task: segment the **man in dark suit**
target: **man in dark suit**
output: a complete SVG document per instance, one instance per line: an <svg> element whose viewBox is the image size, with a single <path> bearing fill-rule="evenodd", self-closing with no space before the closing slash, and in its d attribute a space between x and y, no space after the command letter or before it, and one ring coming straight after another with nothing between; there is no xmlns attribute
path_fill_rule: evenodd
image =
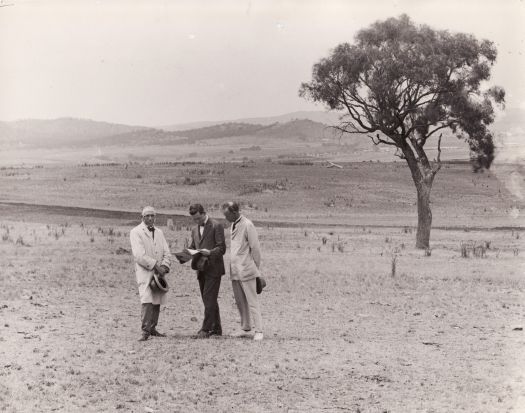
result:
<svg viewBox="0 0 525 413"><path fill-rule="evenodd" d="M196 338L207 338L213 335L222 335L222 330L218 300L218 295L222 276L225 272L223 257L226 251L226 248L223 225L209 218L201 204L194 204L189 207L189 212L193 220L197 224L192 230L192 241L189 248L199 250L199 253L193 256L191 266L197 273L202 298L205 309L204 314L204 319L201 328L197 334Z"/></svg>

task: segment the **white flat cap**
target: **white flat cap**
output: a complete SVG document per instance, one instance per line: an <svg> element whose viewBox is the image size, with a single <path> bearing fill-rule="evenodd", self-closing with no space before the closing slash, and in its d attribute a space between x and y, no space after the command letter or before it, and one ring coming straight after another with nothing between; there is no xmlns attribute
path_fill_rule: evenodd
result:
<svg viewBox="0 0 525 413"><path fill-rule="evenodd" d="M156 214L155 209L151 206L146 206L142 211L142 216L149 215L147 214L151 214L155 215Z"/></svg>

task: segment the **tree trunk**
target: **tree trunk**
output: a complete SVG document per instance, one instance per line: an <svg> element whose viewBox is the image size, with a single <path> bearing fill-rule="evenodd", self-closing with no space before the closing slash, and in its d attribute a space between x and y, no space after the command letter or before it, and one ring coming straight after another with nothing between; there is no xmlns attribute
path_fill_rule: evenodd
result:
<svg viewBox="0 0 525 413"><path fill-rule="evenodd" d="M434 177L435 175L429 165L423 165L418 161L409 147L405 146L403 150L408 165L417 191L418 225L416 237L416 248L421 249L425 249L429 248L430 235L432 220L432 215L430 207L430 195Z"/></svg>
<svg viewBox="0 0 525 413"><path fill-rule="evenodd" d="M417 193L418 225L416 237L416 248L421 249L425 249L429 248L429 244L432 220L432 213L430 207L430 195L432 183L425 182L421 182L417 185L416 183Z"/></svg>

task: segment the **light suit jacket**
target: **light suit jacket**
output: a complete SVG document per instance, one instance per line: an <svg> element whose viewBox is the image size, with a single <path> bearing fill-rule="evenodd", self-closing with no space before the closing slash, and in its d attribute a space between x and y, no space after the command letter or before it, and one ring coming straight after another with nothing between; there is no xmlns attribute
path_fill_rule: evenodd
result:
<svg viewBox="0 0 525 413"><path fill-rule="evenodd" d="M260 271L261 257L260 246L257 233L254 225L250 220L241 215L240 221L236 225L235 230L231 232L230 259L230 276L232 280L236 280L247 281L260 276Z"/></svg>
<svg viewBox="0 0 525 413"><path fill-rule="evenodd" d="M155 227L154 237L143 222L131 230L130 237L132 252L135 262L136 275L141 303L165 304L166 296L165 292L156 292L152 291L149 285L154 273L153 268L157 262L170 268L170 259L171 257L168 245L162 232L159 228Z"/></svg>

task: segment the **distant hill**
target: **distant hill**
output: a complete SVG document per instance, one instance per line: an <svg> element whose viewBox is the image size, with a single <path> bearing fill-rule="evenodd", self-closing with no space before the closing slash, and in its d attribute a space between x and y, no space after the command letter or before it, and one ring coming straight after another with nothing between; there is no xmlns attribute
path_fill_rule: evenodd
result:
<svg viewBox="0 0 525 413"><path fill-rule="evenodd" d="M245 118L227 121L207 121L161 126L158 128L166 131L174 131L178 132L209 127L229 123L238 123L264 125L271 125L277 123L285 123L296 120L308 120L327 125L337 125L341 113L324 111L298 111L277 116ZM507 108L496 120L490 127L497 133L525 134L525 110L518 108Z"/></svg>
<svg viewBox="0 0 525 413"><path fill-rule="evenodd" d="M178 136L185 137L190 141L205 140L239 136L255 136L264 139L268 138L283 139L298 139L304 141L309 141L313 140L318 141L324 138L333 139L336 135L333 129L325 124L307 119L296 119L280 122L274 122L270 124L253 124L232 122L190 130L174 131L172 133Z"/></svg>
<svg viewBox="0 0 525 413"><path fill-rule="evenodd" d="M213 126L226 123L243 123L265 125L269 125L277 123L284 123L292 121L305 119L328 125L336 124L339 118L339 114L335 112L317 111L298 111L276 116L262 117L242 118L233 120L223 121L207 121L170 125L160 126L157 128L168 131L181 131Z"/></svg>
<svg viewBox="0 0 525 413"><path fill-rule="evenodd" d="M69 144L107 137L118 134L128 133L134 131L139 131L148 129L140 126L133 126L82 119L70 118L61 118L50 120L41 120L33 119L21 120L10 122L0 122L0 143L15 146L24 146L51 147L59 145Z"/></svg>
<svg viewBox="0 0 525 413"><path fill-rule="evenodd" d="M167 131L153 128L137 130L108 137L103 137L75 143L78 145L91 145L95 144L99 146L116 145L138 145L143 144L166 145L191 144L200 141L234 137L256 138L262 141L269 139L278 139L284 142L294 140L319 142L325 139L334 139L336 135L332 129L324 124L303 119L291 121L284 123L276 123L265 125L231 122L189 130L173 131Z"/></svg>
<svg viewBox="0 0 525 413"><path fill-rule="evenodd" d="M188 130L178 131L169 131L152 128L148 128L136 130L107 137L81 142L81 144L90 145L95 144L100 146L113 145L122 145L126 144L131 145L149 144L162 145L193 143L203 140L218 139L226 137L247 136L252 136L258 131L265 128L265 126L240 123L225 123L217 125Z"/></svg>
<svg viewBox="0 0 525 413"><path fill-rule="evenodd" d="M188 138L189 141L193 141L211 139L215 139L227 137L242 136L252 135L265 129L265 126L258 124L254 124L234 122L228 122L217 125L194 129L173 132L175 135Z"/></svg>
<svg viewBox="0 0 525 413"><path fill-rule="evenodd" d="M207 126L185 129L169 130L178 125L162 128L151 128L72 118L63 118L51 120L36 120L32 119L9 122L0 122L0 144L4 147L38 147L43 148L93 146L102 147L106 146L151 145L167 145L190 144L200 141L234 137L246 137L261 143L268 139L286 142L296 141L311 142L335 141L340 137L329 125L337 124L340 114L320 111L302 111L271 117L248 118L232 122L221 122L211 125L207 122L200 122ZM491 125L497 136L497 140L501 145L510 143L519 144L525 134L525 109L509 109ZM343 139L346 144L357 150L365 148L372 149L370 141L361 135L345 135ZM446 136L443 145L462 146L454 137Z"/></svg>

